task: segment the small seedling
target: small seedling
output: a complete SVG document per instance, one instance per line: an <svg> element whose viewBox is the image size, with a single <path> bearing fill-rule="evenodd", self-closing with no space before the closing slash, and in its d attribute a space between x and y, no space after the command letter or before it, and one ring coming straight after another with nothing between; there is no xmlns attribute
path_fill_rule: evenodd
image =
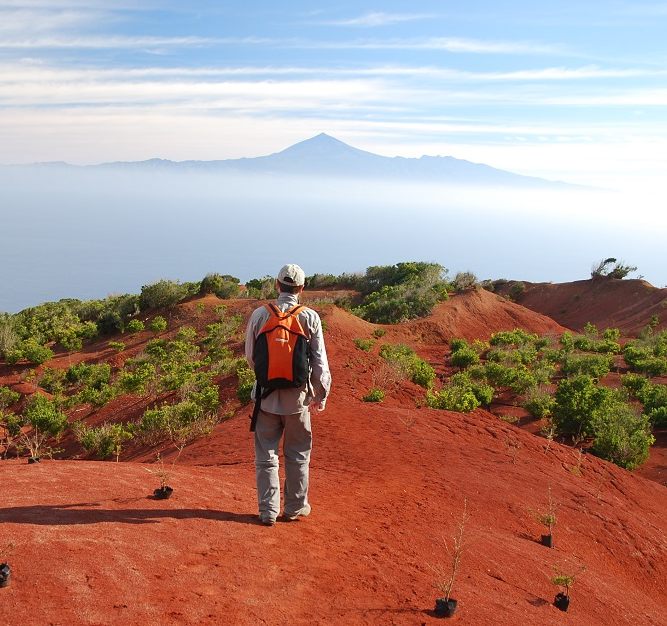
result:
<svg viewBox="0 0 667 626"><path fill-rule="evenodd" d="M449 559L449 565L429 566L436 575L436 579L433 584L436 589L443 593L443 600L447 603L450 599L453 586L456 575L461 563L462 556L465 552L466 544L464 540L464 534L471 515L467 511L467 499L464 499L462 515L458 524L458 529L451 546L443 535L443 543Z"/></svg>
<svg viewBox="0 0 667 626"><path fill-rule="evenodd" d="M561 570L558 566L554 566L555 575L550 578L550 582L560 588L560 592L556 595L554 602L555 606L563 611L567 611L570 601L570 592L578 575L587 569L585 566L581 567L577 572L568 572Z"/></svg>
<svg viewBox="0 0 667 626"><path fill-rule="evenodd" d="M541 432L545 437L547 443L545 447L544 454L545 455L547 454L554 439L555 435L555 428L553 422L549 421L547 425L543 428Z"/></svg>
<svg viewBox="0 0 667 626"><path fill-rule="evenodd" d="M13 551L15 547L15 545L11 540L6 547L0 549L0 564L5 563L7 558Z"/></svg>
<svg viewBox="0 0 667 626"><path fill-rule="evenodd" d="M506 445L512 457L512 463L516 465L516 463L521 446L521 442L511 433L507 435Z"/></svg>
<svg viewBox="0 0 667 626"><path fill-rule="evenodd" d="M178 453L169 467L166 467L161 452L156 454L157 463L158 467L155 469L145 468L148 472L157 476L159 480L160 486L154 493L157 497L159 493L164 494L171 491L171 487L167 484L173 473L175 464L185 446L184 442L173 443L178 450Z"/></svg>
<svg viewBox="0 0 667 626"><path fill-rule="evenodd" d="M552 495L551 487L549 484L548 491L548 509L545 511L542 510L536 511L529 509L532 515L543 525L548 529L548 535L542 537L549 537L549 543L552 544L553 530L557 523L557 517L556 513L558 506L554 501Z"/></svg>

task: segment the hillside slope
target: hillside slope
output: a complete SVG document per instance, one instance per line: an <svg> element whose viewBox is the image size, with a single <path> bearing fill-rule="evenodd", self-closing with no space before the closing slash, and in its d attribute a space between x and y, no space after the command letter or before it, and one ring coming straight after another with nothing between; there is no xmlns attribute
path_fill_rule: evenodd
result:
<svg viewBox="0 0 667 626"><path fill-rule="evenodd" d="M549 624L654 625L665 623L667 593L662 582L667 574L667 492L664 487L600 460L525 432L480 409L466 415L420 407L424 391L410 383L395 384L381 405L361 401L377 374L377 346L369 354L355 347L354 338L371 336L376 327L332 305L313 303L323 316L334 385L326 412L315 418L310 517L269 528L257 525L252 443L247 406L183 449L170 482L175 491L171 499L159 502L151 497L158 480L147 472L155 451L129 448L120 463L85 460L58 460L29 465L24 459L1 461L0 547L13 540L11 586L0 590L0 622L8 624L235 624L434 625L434 569L448 563L443 537L451 545L465 502L471 518L465 530L466 550L454 584L458 622L504 626ZM386 329L385 341L410 343L439 370L452 337L489 339L490 333L519 326L530 332L559 334L564 328L544 316L487 292L468 292L441 304L428 319ZM168 336L184 325L202 328L213 319L217 300L210 296L177 306L171 315ZM61 354L51 366L65 366L75 358L119 360L140 351L151 333L139 333L123 353L116 354L101 343L76 356ZM558 589L549 582L555 567L580 573L573 589L570 611L562 613L551 604ZM559 507L554 549L540 545L541 527L530 511L547 507L549 489ZM138 407L120 402L108 406L106 417L128 418ZM257 302L227 301L229 308L247 317ZM0 378L16 387L26 384L6 366L0 366ZM235 391L228 384L221 389L223 403L231 404ZM66 447L70 458L83 452L71 441ZM175 450L164 447L166 463L175 458Z"/></svg>
<svg viewBox="0 0 667 626"><path fill-rule="evenodd" d="M525 290L517 298L518 303L553 319L562 325L581 332L589 321L601 330L608 328L618 328L624 337L636 337L649 323L654 314L660 319L655 331L667 328L667 289L659 289L645 281L636 279L618 279L603 277L599 278L558 284L524 282ZM511 287L519 281L509 281L497 287L496 292L501 295L509 295Z"/></svg>

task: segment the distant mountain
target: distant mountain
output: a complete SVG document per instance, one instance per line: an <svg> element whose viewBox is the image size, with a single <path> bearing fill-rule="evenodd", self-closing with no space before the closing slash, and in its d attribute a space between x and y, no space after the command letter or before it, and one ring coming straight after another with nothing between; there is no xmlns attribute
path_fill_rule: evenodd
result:
<svg viewBox="0 0 667 626"><path fill-rule="evenodd" d="M521 188L546 188L573 189L582 187L561 182L520 175L488 166L448 156L423 156L419 158L385 157L355 148L322 132L321 134L296 144L280 152L261 157L205 161L190 160L177 162L161 159L153 159L137 162L115 162L92 166L83 166L85 170L162 171L189 171L229 173L250 173L267 175L344 178L351 179L424 182L481 186L497 186ZM75 168L62 163L36 164L43 168Z"/></svg>

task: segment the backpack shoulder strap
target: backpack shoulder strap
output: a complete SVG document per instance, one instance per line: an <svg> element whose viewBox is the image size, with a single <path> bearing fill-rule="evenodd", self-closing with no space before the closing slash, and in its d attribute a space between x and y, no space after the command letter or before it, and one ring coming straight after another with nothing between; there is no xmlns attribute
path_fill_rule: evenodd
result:
<svg viewBox="0 0 667 626"><path fill-rule="evenodd" d="M265 303L265 308L274 316L279 317L281 316L281 312L278 308L274 303L267 303L266 305Z"/></svg>

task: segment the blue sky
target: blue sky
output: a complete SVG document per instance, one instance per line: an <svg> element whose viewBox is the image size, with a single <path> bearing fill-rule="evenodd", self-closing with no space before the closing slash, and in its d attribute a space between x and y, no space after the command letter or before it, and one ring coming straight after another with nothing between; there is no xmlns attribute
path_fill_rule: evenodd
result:
<svg viewBox="0 0 667 626"><path fill-rule="evenodd" d="M528 1L324 2L310 1L272 2L96 0L0 0L0 164L60 160L78 164L154 158L210 160L271 154L323 131L356 147L387 156L449 155L529 175L632 190L640 187L655 193L663 188L667 163L667 2L562 0L556 3Z"/></svg>

